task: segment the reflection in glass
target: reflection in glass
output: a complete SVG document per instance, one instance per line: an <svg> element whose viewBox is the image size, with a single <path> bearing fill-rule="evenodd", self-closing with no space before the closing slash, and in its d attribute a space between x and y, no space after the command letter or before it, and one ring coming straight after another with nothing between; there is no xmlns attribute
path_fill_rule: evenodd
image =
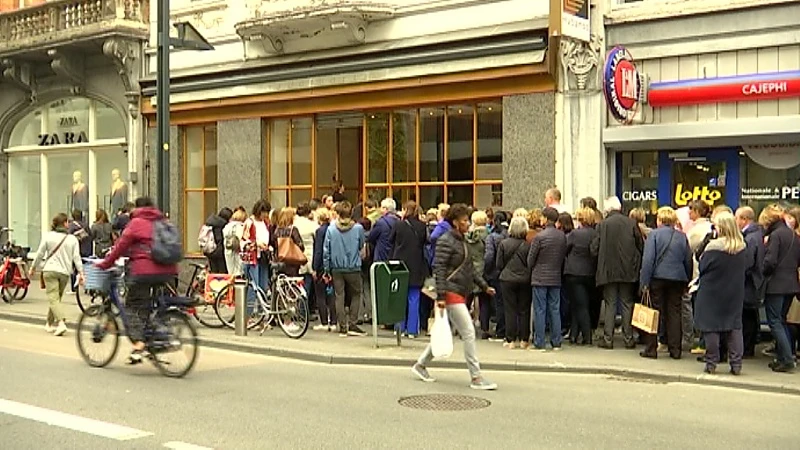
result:
<svg viewBox="0 0 800 450"><path fill-rule="evenodd" d="M475 206L479 208L494 207L502 207L502 183L496 183L498 184L484 185L480 185L476 186L476 193Z"/></svg>
<svg viewBox="0 0 800 450"><path fill-rule="evenodd" d="M392 159L392 183L416 181L416 110L409 111L395 111L392 115L393 124L392 129L392 150L393 154Z"/></svg>
<svg viewBox="0 0 800 450"><path fill-rule="evenodd" d="M337 143L338 130L335 128L322 128L318 125L317 132L316 172L314 186L318 197L324 194L329 194L332 190L332 182L336 175Z"/></svg>
<svg viewBox="0 0 800 450"><path fill-rule="evenodd" d="M34 253L38 247L42 235L41 198L41 172L40 155L29 155L12 156L8 158L9 174L9 189L8 193L9 205L9 228L13 229L12 236L18 246L31 247ZM2 236L3 241L10 236Z"/></svg>
<svg viewBox="0 0 800 450"><path fill-rule="evenodd" d="M204 172L205 176L204 181L204 188L216 188L218 180L217 149L217 130L216 126L206 126L204 129L204 148L205 152L204 157Z"/></svg>
<svg viewBox="0 0 800 450"><path fill-rule="evenodd" d="M498 102L478 105L477 143L477 170L476 179L481 180L502 180L502 104Z"/></svg>
<svg viewBox="0 0 800 450"><path fill-rule="evenodd" d="M439 204L444 201L444 191L443 186L420 186L419 191L419 199L418 204L424 209L437 208Z"/></svg>
<svg viewBox="0 0 800 450"><path fill-rule="evenodd" d="M185 215L186 225L185 223L186 237L186 253L200 253L200 249L198 245L197 239L192 239L193 234L188 230L197 230L205 223L204 206L204 192L186 192Z"/></svg>
<svg viewBox="0 0 800 450"><path fill-rule="evenodd" d="M389 115L384 113L367 115L367 142L368 164L368 183L383 183L387 181L389 142Z"/></svg>
<svg viewBox="0 0 800 450"><path fill-rule="evenodd" d="M291 151L291 185L312 185L312 136L313 118L302 118L300 119L293 119L291 123L292 128Z"/></svg>
<svg viewBox="0 0 800 450"><path fill-rule="evenodd" d="M187 189L199 189L203 188L203 173L204 169L203 158L203 148L204 130L202 126L191 126L184 129L186 150L185 148L185 166L186 170L185 177Z"/></svg>
<svg viewBox="0 0 800 450"><path fill-rule="evenodd" d="M420 181L444 181L444 108L429 108L420 110L420 140L419 147L420 159L419 163L420 167Z"/></svg>
<svg viewBox="0 0 800 450"><path fill-rule="evenodd" d="M367 189L367 197L372 199L376 201L379 205L382 200L388 196L388 189L385 187L371 187Z"/></svg>
<svg viewBox="0 0 800 450"><path fill-rule="evenodd" d="M473 185L458 186L448 185L448 202L451 206L456 203L462 203L470 206L474 206L473 197Z"/></svg>
<svg viewBox="0 0 800 450"><path fill-rule="evenodd" d="M402 210L404 204L409 201L412 200L416 201L416 188L412 187L392 187L392 197L395 201L397 206L398 211Z"/></svg>
<svg viewBox="0 0 800 450"><path fill-rule="evenodd" d="M294 189L290 191L289 205L296 207L299 203L308 202L311 198L311 189Z"/></svg>
<svg viewBox="0 0 800 450"><path fill-rule="evenodd" d="M452 106L448 108L448 177L449 181L465 181L472 180L474 172L473 161L474 127L474 112L472 106L465 105L463 106Z"/></svg>
<svg viewBox="0 0 800 450"><path fill-rule="evenodd" d="M290 124L290 120L273 120L270 124L271 128L270 135L269 164L269 184L272 186L283 186L288 185L288 161Z"/></svg>

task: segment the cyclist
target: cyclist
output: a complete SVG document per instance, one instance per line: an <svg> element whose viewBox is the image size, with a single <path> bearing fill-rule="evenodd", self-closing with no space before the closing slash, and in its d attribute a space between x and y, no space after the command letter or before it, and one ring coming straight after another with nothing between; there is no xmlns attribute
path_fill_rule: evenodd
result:
<svg viewBox="0 0 800 450"><path fill-rule="evenodd" d="M144 339L144 327L152 308L152 289L174 281L178 273L177 265L161 265L153 261L151 254L153 227L154 223L165 219L150 197L141 197L136 199L129 223L109 254L96 266L105 270L111 267L119 257L126 255L129 257L130 269L130 276L126 276L128 293L125 306L129 316L128 334L134 346L128 360L129 365L141 363L145 346Z"/></svg>

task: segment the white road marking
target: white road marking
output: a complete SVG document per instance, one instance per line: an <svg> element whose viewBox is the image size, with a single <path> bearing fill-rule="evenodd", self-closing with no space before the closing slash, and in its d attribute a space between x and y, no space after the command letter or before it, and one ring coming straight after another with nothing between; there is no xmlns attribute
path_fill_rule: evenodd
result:
<svg viewBox="0 0 800 450"><path fill-rule="evenodd" d="M213 449L183 442L177 441L173 441L162 444L164 447L169 448L175 450L213 450Z"/></svg>
<svg viewBox="0 0 800 450"><path fill-rule="evenodd" d="M124 426L83 417L12 401L0 398L0 413L6 414L67 429L120 441L132 440L153 435L152 433Z"/></svg>

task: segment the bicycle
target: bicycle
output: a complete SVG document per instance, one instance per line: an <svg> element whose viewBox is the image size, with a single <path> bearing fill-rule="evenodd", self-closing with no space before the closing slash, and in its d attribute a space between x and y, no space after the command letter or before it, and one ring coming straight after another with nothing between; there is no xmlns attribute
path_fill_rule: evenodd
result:
<svg viewBox="0 0 800 450"><path fill-rule="evenodd" d="M256 301L248 321L247 329L253 329L262 324L260 335L266 330L272 326L273 321L277 321L279 326L285 335L293 339L301 339L307 331L309 326L309 311L307 295L304 287L302 277L289 277L281 272L285 266L280 263L270 263L271 277L270 290L266 292L246 274L244 279L247 284L247 289L252 289L255 293ZM215 298L214 309L220 321L228 328L234 328L234 314L233 309L235 305L234 295L228 292L233 288L233 284L229 284L218 292ZM224 309L231 307L229 313ZM275 302L273 307L273 298Z"/></svg>
<svg viewBox="0 0 800 450"><path fill-rule="evenodd" d="M0 264L0 295L5 303L11 303L15 301L23 300L27 295L30 283L26 268L28 262L27 256L30 251L30 247L22 247L14 245L9 234L14 230L4 227L0 229L0 236L8 232L9 238L0 248L0 254L3 258L2 264Z"/></svg>
<svg viewBox="0 0 800 450"><path fill-rule="evenodd" d="M165 288L158 288L153 296L153 306L144 327L145 354L162 374L168 377L180 378L189 373L196 363L198 352L198 335L195 327L185 310L193 304L193 299L168 295ZM86 283L92 290L106 293L101 303L90 306L78 319L76 334L77 345L83 359L92 367L101 368L106 366L115 358L119 348L119 337L122 332L118 318L122 321L123 328L127 330L129 326L129 317L119 296L118 283L123 270L119 265L107 271L101 270L88 261L85 267ZM172 370L175 365L163 358L188 347L192 348L188 356L188 364L182 369ZM111 350L107 355L95 358L89 353L89 345L94 344L102 344L107 338L111 338ZM188 338L180 338L178 331L184 326L188 331ZM87 323L92 319L98 319L94 325ZM82 338L87 331L89 339Z"/></svg>

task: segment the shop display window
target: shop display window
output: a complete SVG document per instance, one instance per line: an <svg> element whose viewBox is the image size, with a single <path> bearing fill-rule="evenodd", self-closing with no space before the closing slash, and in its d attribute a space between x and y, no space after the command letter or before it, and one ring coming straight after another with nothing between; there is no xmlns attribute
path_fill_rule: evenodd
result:
<svg viewBox="0 0 800 450"><path fill-rule="evenodd" d="M623 152L618 154L618 162L619 196L622 202L624 211L627 213L636 208L644 210L648 226L655 226L655 215L658 208L658 194L659 160L657 151L645 151L643 152Z"/></svg>
<svg viewBox="0 0 800 450"><path fill-rule="evenodd" d="M800 205L800 145L794 145L744 148L739 154L740 162L740 205L750 206L758 215L765 206L775 203L779 203L788 207Z"/></svg>
<svg viewBox="0 0 800 450"><path fill-rule="evenodd" d="M35 251L39 244L42 234L42 193L41 189L42 181L41 155L37 154L10 157L8 161L9 167L9 228L13 229L12 237L18 245L30 247Z"/></svg>

